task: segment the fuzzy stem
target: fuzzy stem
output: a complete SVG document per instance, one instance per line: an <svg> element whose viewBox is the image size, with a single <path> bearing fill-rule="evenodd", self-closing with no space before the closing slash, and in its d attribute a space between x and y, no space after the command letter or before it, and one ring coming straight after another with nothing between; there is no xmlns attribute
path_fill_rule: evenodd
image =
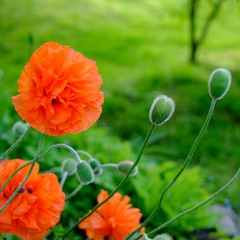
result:
<svg viewBox="0 0 240 240"><path fill-rule="evenodd" d="M100 169L107 168L117 168L118 166L118 164L110 163L105 163L107 164L103 164L94 169L94 172L98 172Z"/></svg>
<svg viewBox="0 0 240 240"><path fill-rule="evenodd" d="M61 183L60 184L62 188L67 178L68 174L69 173L65 171L65 173L64 171L61 179Z"/></svg>
<svg viewBox="0 0 240 240"><path fill-rule="evenodd" d="M155 234L160 230L167 226L168 225L184 215L189 213L201 207L210 201L222 192L227 188L239 177L240 173L240 168L239 168L235 175L234 175L230 181L217 191L208 198L205 200L201 202L195 206L186 210L168 221L161 225L155 229L148 233L148 236Z"/></svg>
<svg viewBox="0 0 240 240"><path fill-rule="evenodd" d="M0 158L0 162L8 156L18 145L22 142L24 138L27 134L31 128L31 127L32 126L28 125L25 130L22 134L13 145L10 146L9 149L8 149L2 154Z"/></svg>
<svg viewBox="0 0 240 240"><path fill-rule="evenodd" d="M77 152L78 151L76 151L71 147L65 144L57 144L53 145L43 153L40 156L39 154L39 158L41 158L47 155L48 153L56 148L63 148L69 150L75 157L78 162L82 162L81 158L80 157Z"/></svg>
<svg viewBox="0 0 240 240"><path fill-rule="evenodd" d="M45 136L45 134L42 134L42 135L39 141L37 150L36 154L34 158L31 162L32 162L32 164L29 170L29 171L21 183L13 193L11 196L0 209L0 213L2 213L2 212L7 206L15 197L19 192L28 179L32 172L35 165L35 164L39 158L39 156L42 146L43 140ZM13 175L11 175L11 177L9 181L13 178L16 173Z"/></svg>
<svg viewBox="0 0 240 240"><path fill-rule="evenodd" d="M208 114L207 115L206 119L198 135L189 152L189 153L182 166L175 176L167 185L163 190L157 205L152 212L142 224L135 230L130 234L128 236L126 239L127 240L137 232L143 227L150 222L160 208L162 204L163 199L166 193L177 180L184 170L187 167L191 160L195 151L201 140L207 128L213 113L214 108L216 103L216 99L212 99Z"/></svg>
<svg viewBox="0 0 240 240"><path fill-rule="evenodd" d="M30 161L22 165L15 170L4 183L0 188L0 193L1 193L8 183L9 183L16 173L25 167L33 163L33 160Z"/></svg>
<svg viewBox="0 0 240 240"><path fill-rule="evenodd" d="M79 193L79 190L83 187L83 183L80 183L75 189L75 190L68 195L66 197L66 202L68 200L77 194L78 191Z"/></svg>
<svg viewBox="0 0 240 240"><path fill-rule="evenodd" d="M95 171L93 172L95 172L103 168L108 167L117 168L118 165L113 163L106 163L108 164L103 164L97 168L93 170ZM68 200L74 196L83 186L82 182L75 190L66 197L66 200Z"/></svg>
<svg viewBox="0 0 240 240"><path fill-rule="evenodd" d="M149 141L150 137L152 134L156 126L152 124L146 137L141 148L136 160L125 176L116 188L116 189L109 194L107 198L102 201L102 202L97 204L89 213L85 214L85 216L77 221L73 226L69 228L65 234L64 233L63 239L76 227L87 218L93 214L97 209L105 203L121 188L128 178L129 176L140 161L141 157L146 146Z"/></svg>
<svg viewBox="0 0 240 240"><path fill-rule="evenodd" d="M78 154L82 154L86 156L90 159L93 159L93 157L87 152L83 150L78 150L76 151Z"/></svg>

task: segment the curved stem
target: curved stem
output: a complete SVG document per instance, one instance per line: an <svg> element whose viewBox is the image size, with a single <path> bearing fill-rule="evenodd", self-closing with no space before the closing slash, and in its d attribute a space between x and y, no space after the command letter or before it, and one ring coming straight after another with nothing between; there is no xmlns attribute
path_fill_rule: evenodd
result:
<svg viewBox="0 0 240 240"><path fill-rule="evenodd" d="M93 170L95 171L93 172L96 172L102 168L108 167L112 167L115 168L119 165L112 163L106 163L108 164L103 164L97 168ZM77 194L77 193L83 186L82 182L75 190L66 197L66 200L68 200L73 197L73 196Z"/></svg>
<svg viewBox="0 0 240 240"><path fill-rule="evenodd" d="M7 206L15 197L19 192L28 179L31 174L33 169L36 162L36 158L32 163L32 164L27 175L25 177L21 183L13 193L11 196L0 209L0 213L2 213L2 212Z"/></svg>
<svg viewBox="0 0 240 240"><path fill-rule="evenodd" d="M13 193L11 196L0 209L0 213L2 213L2 212L7 206L15 197L19 192L28 179L32 172L36 162L38 159L41 149L43 141L45 134L42 134L42 135L39 141L37 151L35 156L33 160L32 159L32 164L29 170L29 171L21 183ZM10 178L10 180L15 176L11 174L12 178Z"/></svg>
<svg viewBox="0 0 240 240"><path fill-rule="evenodd" d="M129 176L132 172L139 162L144 150L146 146L149 141L150 137L152 134L156 126L155 126L152 124L146 137L141 148L136 160L125 176L116 188L116 189L109 194L109 196L100 203L96 205L93 209L82 218L77 221L73 226L69 228L65 234L64 233L63 239L76 227L87 218L93 214L96 210L110 199L122 186L125 183Z"/></svg>
<svg viewBox="0 0 240 240"><path fill-rule="evenodd" d="M195 206L186 210L168 221L161 225L155 229L148 233L148 236L155 234L160 230L167 226L168 225L184 215L193 211L199 208L204 205L210 201L222 192L227 188L239 177L240 173L240 168L239 168L235 175L234 175L230 181L217 191L208 198L205 200L201 202Z"/></svg>
<svg viewBox="0 0 240 240"><path fill-rule="evenodd" d="M27 134L31 128L30 124L29 126L28 124L25 130L22 134L13 145L10 146L9 149L8 149L2 154L0 158L0 162L8 156L6 155L8 155L22 142L24 138Z"/></svg>
<svg viewBox="0 0 240 240"><path fill-rule="evenodd" d="M63 189L63 186L67 178L68 174L69 173L65 171L65 173L64 171L61 179L61 183L60 184Z"/></svg>
<svg viewBox="0 0 240 240"><path fill-rule="evenodd" d="M94 158L87 152L83 150L77 150L76 152L84 155L88 157L90 160Z"/></svg>
<svg viewBox="0 0 240 240"><path fill-rule="evenodd" d="M11 181L15 174L23 168L33 163L33 160L30 161L22 165L15 170L8 178L0 188L0 193L1 193L8 183Z"/></svg>
<svg viewBox="0 0 240 240"><path fill-rule="evenodd" d="M43 153L40 155L39 155L38 159L43 157L47 155L50 152L56 148L63 148L69 150L75 157L78 162L82 162L81 158L80 157L77 152L78 151L76 151L71 147L65 144L56 144L52 146Z"/></svg>
<svg viewBox="0 0 240 240"><path fill-rule="evenodd" d="M77 187L73 192L66 196L66 200L68 200L77 194L78 191L83 187L83 183L80 183Z"/></svg>
<svg viewBox="0 0 240 240"><path fill-rule="evenodd" d="M102 164L96 168L95 167L94 172L98 172L100 169L107 168L116 168L119 166L117 164L113 163L105 163L107 164Z"/></svg>
<svg viewBox="0 0 240 240"><path fill-rule="evenodd" d="M201 140L207 128L213 113L214 108L216 103L216 99L212 99L208 114L207 115L206 119L198 135L189 152L189 153L182 166L175 176L167 185L163 190L157 205L152 212L142 224L135 230L130 234L128 236L126 239L127 240L143 227L150 222L160 208L162 204L163 199L166 193L177 180L184 170L187 167L191 160L195 151Z"/></svg>

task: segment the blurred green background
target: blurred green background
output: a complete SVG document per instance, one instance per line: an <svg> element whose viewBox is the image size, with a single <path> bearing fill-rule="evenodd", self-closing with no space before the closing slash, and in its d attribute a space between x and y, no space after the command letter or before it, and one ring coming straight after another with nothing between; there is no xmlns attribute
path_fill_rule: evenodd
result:
<svg viewBox="0 0 240 240"><path fill-rule="evenodd" d="M152 176L153 169L157 169L157 177L169 163L175 170L184 160L205 119L210 103L207 87L207 81L212 70L219 67L226 67L232 72L233 82L229 92L225 98L218 102L209 128L194 157L189 170L196 178L197 189L191 186L191 178L186 178L190 186L182 189L182 193L187 202L193 198L200 199L222 186L235 172L240 162L240 150L239 146L240 134L240 77L239 66L240 60L239 35L240 19L240 3L236 0L224 0L209 26L208 32L199 47L194 64L190 62L190 25L189 14L192 1L188 0L74 0L70 1L62 0L0 0L0 81L1 97L0 101L1 123L0 127L1 153L18 138L10 131L14 122L20 120L11 103L11 97L17 94L17 81L33 50L48 41L54 41L69 46L96 61L104 82L102 88L106 97L102 115L98 123L86 132L77 135L55 138L47 137L44 148L54 143L65 142L78 149L84 149L104 163L121 161L127 159L134 160L150 125L148 118L148 110L154 97L161 93L172 97L176 103L176 112L170 121L156 130L138 168L147 171L138 182L134 181L130 187L121 191L131 195L135 204L147 215L153 206L149 206L149 199L158 198L161 187L153 186L152 190L144 191L144 182L156 182ZM96 195L100 188L111 190L121 177L110 171L98 179L95 185L84 188L73 201L77 210L71 215L71 206L66 205L65 217L72 216L72 221L62 223L71 225L74 220L93 206ZM205 23L218 1L211 0L207 1L199 0L196 10L196 36L200 36ZM39 134L31 131L29 138L9 156L30 159L34 155ZM229 197L235 211L240 212L239 191L239 184L235 184L216 200L220 202ZM44 159L40 160L43 171L61 165L64 153L58 151L49 155L49 162ZM168 229L169 233L180 236L194 230L188 227L193 223L191 219L186 221L185 228L176 225ZM171 214L166 206L158 217L164 219L177 213L181 207ZM67 191L72 189L76 186L74 181L68 181L65 186ZM210 224L206 219L205 223L194 226L196 229ZM81 239L81 233L77 232L73 239ZM157 219L152 225L158 225ZM175 196L181 198L180 193ZM180 199L175 199L175 203Z"/></svg>

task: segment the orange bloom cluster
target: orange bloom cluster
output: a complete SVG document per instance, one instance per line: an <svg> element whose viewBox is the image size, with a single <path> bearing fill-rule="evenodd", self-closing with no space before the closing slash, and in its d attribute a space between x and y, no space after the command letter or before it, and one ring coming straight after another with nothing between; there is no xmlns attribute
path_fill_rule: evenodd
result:
<svg viewBox="0 0 240 240"><path fill-rule="evenodd" d="M98 72L95 62L87 58L80 53L75 51L67 46L63 46L57 43L49 42L44 44L34 52L24 69L18 81L19 86L18 91L20 94L12 98L13 104L19 115L34 128L43 133L54 136L59 136L65 134L74 134L88 129L91 125L97 121L102 111L103 98L103 93L99 90L102 83L102 79Z"/></svg>
<svg viewBox="0 0 240 240"><path fill-rule="evenodd" d="M106 236L110 240L124 240L126 236L130 234L134 230L140 226L140 220L142 216L138 208L131 208L131 204L129 204L130 198L127 196L122 197L122 195L117 192L104 204L100 207L88 218L81 223L80 223L78 227L85 230L87 235L89 239L98 240L104 240ZM102 202L102 201L108 197L108 193L102 189L97 199L98 203ZM142 233L144 230L142 228Z"/></svg>
<svg viewBox="0 0 240 240"><path fill-rule="evenodd" d="M10 204L0 214L0 233L6 233L13 234L24 240L42 240L47 234L49 230L59 222L61 213L64 208L65 196L63 192L56 176L52 173L38 174L39 169L39 165L36 163L32 172L29 178L22 188ZM7 201L14 191L20 184L28 172L30 167L28 166L20 170L13 178L0 194L0 208ZM0 163L0 187L4 183L15 170L27 162L19 159L15 159L11 160L5 160Z"/></svg>

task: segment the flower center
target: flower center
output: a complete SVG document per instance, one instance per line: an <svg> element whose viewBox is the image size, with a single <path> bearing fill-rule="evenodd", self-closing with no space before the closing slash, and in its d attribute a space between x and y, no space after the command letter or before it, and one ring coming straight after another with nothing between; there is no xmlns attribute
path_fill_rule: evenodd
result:
<svg viewBox="0 0 240 240"><path fill-rule="evenodd" d="M59 103L60 102L56 99L52 99L52 101L51 101L53 105L55 105Z"/></svg>
<svg viewBox="0 0 240 240"><path fill-rule="evenodd" d="M31 194L33 192L29 189L24 189L22 187L19 191L19 193L23 193L27 192Z"/></svg>
<svg viewBox="0 0 240 240"><path fill-rule="evenodd" d="M115 219L112 217L111 219L110 217L108 221L112 228L115 228L116 224Z"/></svg>

